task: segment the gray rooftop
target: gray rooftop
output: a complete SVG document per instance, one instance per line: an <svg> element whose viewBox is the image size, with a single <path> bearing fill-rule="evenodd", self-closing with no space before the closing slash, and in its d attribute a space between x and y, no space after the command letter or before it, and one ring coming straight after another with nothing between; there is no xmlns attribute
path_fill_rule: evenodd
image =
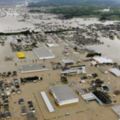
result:
<svg viewBox="0 0 120 120"><path fill-rule="evenodd" d="M50 89L52 93L53 93L55 98L56 98L58 102L63 101L74 99L78 98L76 94L74 92L69 86L65 85L57 85L59 86L54 86Z"/></svg>
<svg viewBox="0 0 120 120"><path fill-rule="evenodd" d="M51 50L46 47L40 47L33 50L33 51L36 56L40 59L50 59L55 58L55 56L52 52Z"/></svg>
<svg viewBox="0 0 120 120"><path fill-rule="evenodd" d="M64 64L75 63L75 61L71 59L63 59L62 61Z"/></svg>
<svg viewBox="0 0 120 120"><path fill-rule="evenodd" d="M43 71L48 70L46 67L40 64L34 64L30 65L24 65L20 67L20 71L23 73L32 72Z"/></svg>

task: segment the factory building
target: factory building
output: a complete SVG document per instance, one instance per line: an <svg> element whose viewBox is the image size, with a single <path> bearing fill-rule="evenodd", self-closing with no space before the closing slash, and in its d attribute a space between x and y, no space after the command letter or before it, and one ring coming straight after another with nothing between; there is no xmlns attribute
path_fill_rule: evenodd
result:
<svg viewBox="0 0 120 120"><path fill-rule="evenodd" d="M56 102L59 106L70 105L68 104L78 103L79 102L79 98L78 97L75 93L69 86L65 85L56 85L58 86L54 86L50 88L50 92L51 92Z"/></svg>

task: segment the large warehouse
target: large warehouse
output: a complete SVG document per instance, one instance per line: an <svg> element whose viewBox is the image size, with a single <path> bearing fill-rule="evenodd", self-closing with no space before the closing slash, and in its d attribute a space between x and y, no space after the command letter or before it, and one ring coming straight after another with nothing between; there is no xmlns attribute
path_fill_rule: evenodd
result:
<svg viewBox="0 0 120 120"><path fill-rule="evenodd" d="M24 73L37 72L49 70L43 65L39 64L34 64L32 65L24 65L19 68L19 70L22 72L20 73Z"/></svg>
<svg viewBox="0 0 120 120"><path fill-rule="evenodd" d="M71 104L80 102L79 101L79 99L72 89L68 86L66 85L57 85L59 86L54 86L51 88L50 89L51 92L53 96L56 101L56 103L60 106Z"/></svg>
<svg viewBox="0 0 120 120"><path fill-rule="evenodd" d="M55 58L55 56L52 52L51 50L46 47L41 47L34 49L33 53L34 51L34 53L40 60L49 59Z"/></svg>

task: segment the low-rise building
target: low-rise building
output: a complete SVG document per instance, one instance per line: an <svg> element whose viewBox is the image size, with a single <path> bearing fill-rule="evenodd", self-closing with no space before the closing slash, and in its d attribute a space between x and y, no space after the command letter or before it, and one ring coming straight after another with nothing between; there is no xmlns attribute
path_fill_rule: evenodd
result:
<svg viewBox="0 0 120 120"><path fill-rule="evenodd" d="M58 86L54 86L50 88L50 92L51 92L56 102L59 106L68 105L69 104L78 103L79 102L79 98L78 97L75 93L69 86L65 85L56 85Z"/></svg>

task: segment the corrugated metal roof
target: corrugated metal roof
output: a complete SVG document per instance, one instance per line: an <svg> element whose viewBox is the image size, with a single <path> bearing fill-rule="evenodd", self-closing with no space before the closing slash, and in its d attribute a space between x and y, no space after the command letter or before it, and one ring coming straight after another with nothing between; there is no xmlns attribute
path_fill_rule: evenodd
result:
<svg viewBox="0 0 120 120"><path fill-rule="evenodd" d="M21 72L21 73L34 72L43 71L48 70L46 67L40 64L34 64L30 65L24 65L19 68Z"/></svg>
<svg viewBox="0 0 120 120"><path fill-rule="evenodd" d="M50 59L55 58L55 56L52 52L51 50L46 47L40 47L33 50L33 51L36 56L40 59L42 60L43 59Z"/></svg>
<svg viewBox="0 0 120 120"><path fill-rule="evenodd" d="M51 88L51 92L55 95L54 96L58 102L63 102L64 101L73 99L78 98L76 94L74 92L69 86L65 85L56 85L58 86L54 86Z"/></svg>

